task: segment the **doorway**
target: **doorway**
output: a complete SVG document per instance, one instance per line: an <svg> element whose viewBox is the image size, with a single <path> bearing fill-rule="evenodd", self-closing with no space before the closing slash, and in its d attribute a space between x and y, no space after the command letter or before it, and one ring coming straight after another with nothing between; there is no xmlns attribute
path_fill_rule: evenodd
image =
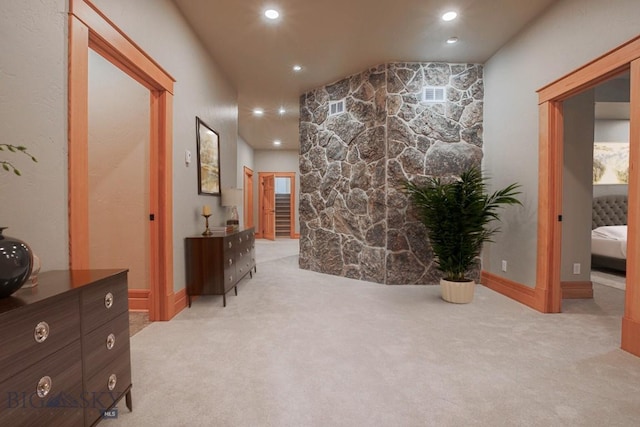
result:
<svg viewBox="0 0 640 427"><path fill-rule="evenodd" d="M538 91L539 102L540 142L538 217L538 248L536 302L543 312L553 313L561 311L561 262L560 257L562 234L561 224L562 216L563 130L563 102L572 96L594 87L600 83L629 70L630 74L630 123L628 221L627 260L627 286L625 294L625 308L622 320L621 348L640 357L640 267L640 238L637 228L640 223L640 197L638 190L640 183L640 173L638 169L640 162L640 36Z"/></svg>
<svg viewBox="0 0 640 427"><path fill-rule="evenodd" d="M259 172L258 210L259 214L259 232L256 237L273 240L277 237L286 238L296 238L295 223L295 207L296 201L295 182L296 172Z"/></svg>
<svg viewBox="0 0 640 427"><path fill-rule="evenodd" d="M253 170L245 166L244 167L244 177L243 181L244 195L244 224L245 228L249 228L254 227L253 199L254 195L253 188Z"/></svg>
<svg viewBox="0 0 640 427"><path fill-rule="evenodd" d="M185 303L185 299L176 299L173 289L172 168L173 78L163 70L119 29L103 15L92 2L84 0L70 2L69 28L68 115L69 142L68 147L69 222L69 269L90 269L89 209L88 112L88 73L89 53L91 49L120 69L149 90L149 208L147 226L149 230L149 292L147 302L150 320L170 320Z"/></svg>
<svg viewBox="0 0 640 427"><path fill-rule="evenodd" d="M89 254L89 269L128 268L128 283L130 299L129 309L136 311L148 311L150 240L148 222L149 198L149 91L101 56L91 50L89 56L89 68L88 172L89 211L88 216L90 249Z"/></svg>

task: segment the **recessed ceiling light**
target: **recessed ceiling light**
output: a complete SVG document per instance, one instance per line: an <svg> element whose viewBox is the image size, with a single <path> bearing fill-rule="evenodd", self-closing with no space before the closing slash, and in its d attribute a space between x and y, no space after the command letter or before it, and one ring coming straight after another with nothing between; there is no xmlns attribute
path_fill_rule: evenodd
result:
<svg viewBox="0 0 640 427"><path fill-rule="evenodd" d="M286 113L286 111L284 107L280 107L278 111L280 115L282 115Z"/></svg>
<svg viewBox="0 0 640 427"><path fill-rule="evenodd" d="M292 67L293 69L293 71L298 72L302 70L302 66L296 64Z"/></svg>
<svg viewBox="0 0 640 427"><path fill-rule="evenodd" d="M260 108L256 108L253 110L253 114L256 116L262 116L264 114L264 110Z"/></svg>
<svg viewBox="0 0 640 427"><path fill-rule="evenodd" d="M456 37L451 37L445 41L447 42L445 43L450 44L454 44L458 42L458 38Z"/></svg>
<svg viewBox="0 0 640 427"><path fill-rule="evenodd" d="M275 146L279 146L281 145L281 141L279 140L274 140L273 143Z"/></svg>
<svg viewBox="0 0 640 427"><path fill-rule="evenodd" d="M450 21L454 20L457 16L457 12L453 11L448 11L442 15L442 20L446 21Z"/></svg>
<svg viewBox="0 0 640 427"><path fill-rule="evenodd" d="M264 13L265 17L266 17L269 19L273 20L277 19L280 15L280 14L277 10L273 9L266 9Z"/></svg>

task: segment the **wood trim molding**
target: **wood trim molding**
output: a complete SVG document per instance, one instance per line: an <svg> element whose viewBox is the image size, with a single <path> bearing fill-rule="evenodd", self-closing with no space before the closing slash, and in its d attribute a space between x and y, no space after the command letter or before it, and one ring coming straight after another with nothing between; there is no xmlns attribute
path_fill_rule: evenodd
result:
<svg viewBox="0 0 640 427"><path fill-rule="evenodd" d="M88 176L89 164L86 143L88 139L88 51L89 29L82 23L70 15L69 20L69 36L68 107L68 175L69 209L69 269L89 269L89 225L88 221L89 203Z"/></svg>
<svg viewBox="0 0 640 427"><path fill-rule="evenodd" d="M636 59L631 63L630 76L631 91L630 108L630 142L628 208L627 270L625 301L625 309L621 344L621 348L640 357L640 238L639 234L640 224L640 197L638 193L640 186L640 59Z"/></svg>
<svg viewBox="0 0 640 427"><path fill-rule="evenodd" d="M173 93L173 84L176 80L170 75L142 49L110 20L89 0L73 0L70 5L71 12L91 30L90 46L121 69L142 83L150 89L163 89Z"/></svg>
<svg viewBox="0 0 640 427"><path fill-rule="evenodd" d="M183 310L187 307L187 303L186 288L182 288L182 289L175 293L173 297L174 300L172 318ZM191 297L194 299L196 297Z"/></svg>
<svg viewBox="0 0 640 427"><path fill-rule="evenodd" d="M150 222L150 280L153 286L150 290L148 307L150 320L168 320L175 314L173 287L173 235L172 231L173 191L172 185L173 87L174 79L112 22L89 0L70 0L69 31L68 113L69 127L69 256L71 269L89 269L88 188L88 64L89 48L93 49L119 68L151 90L150 149L150 212L156 219Z"/></svg>
<svg viewBox="0 0 640 427"><path fill-rule="evenodd" d="M562 142L562 103L549 101L539 105L539 151L538 194L538 234L536 281L536 288L540 289L537 297L544 298L536 303L544 313L559 313L561 309L560 271L561 235L561 228L558 217L562 203L562 191L555 190L562 187L562 147L558 145L558 141Z"/></svg>
<svg viewBox="0 0 640 427"><path fill-rule="evenodd" d="M298 239L300 238L300 234L299 233L295 233L293 237L291 238Z"/></svg>
<svg viewBox="0 0 640 427"><path fill-rule="evenodd" d="M481 284L493 290L519 302L541 312L543 308L541 304L542 299L539 294L541 290L526 286L502 277L493 274L483 270L481 273Z"/></svg>
<svg viewBox="0 0 640 427"><path fill-rule="evenodd" d="M563 299L593 299L593 286L591 281L562 281L561 284L561 294Z"/></svg>
<svg viewBox="0 0 640 427"><path fill-rule="evenodd" d="M149 312L149 303L150 289L128 289L129 311L138 311Z"/></svg>
<svg viewBox="0 0 640 427"><path fill-rule="evenodd" d="M640 357L640 339L637 338L640 337L640 322L636 320L631 319L625 315L622 319L622 331L621 348L626 351L630 353Z"/></svg>
<svg viewBox="0 0 640 427"><path fill-rule="evenodd" d="M551 100L563 100L568 98L575 94L594 86L628 69L630 61L640 58L640 36L639 36L612 50L599 57L559 79L549 84L538 90L540 104Z"/></svg>

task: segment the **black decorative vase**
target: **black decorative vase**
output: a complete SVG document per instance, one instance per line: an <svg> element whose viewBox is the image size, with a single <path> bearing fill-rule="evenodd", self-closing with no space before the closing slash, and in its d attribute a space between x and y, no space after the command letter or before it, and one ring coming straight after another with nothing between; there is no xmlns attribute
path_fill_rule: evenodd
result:
<svg viewBox="0 0 640 427"><path fill-rule="evenodd" d="M0 298L8 297L22 287L30 276L33 263L32 251L26 243L18 239L3 235L2 232L7 227L0 227Z"/></svg>

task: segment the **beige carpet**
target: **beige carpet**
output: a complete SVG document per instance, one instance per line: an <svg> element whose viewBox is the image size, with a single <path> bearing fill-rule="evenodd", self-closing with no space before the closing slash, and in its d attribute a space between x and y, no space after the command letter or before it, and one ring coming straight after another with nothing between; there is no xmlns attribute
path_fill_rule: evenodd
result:
<svg viewBox="0 0 640 427"><path fill-rule="evenodd" d="M103 421L106 426L572 426L636 426L640 417L640 359L619 349L622 291L596 284L596 299L565 301L565 314L543 315L480 285L472 305L453 305L440 300L438 287L381 285L319 274L297 269L296 241L257 242L258 273L240 284L238 297L231 294L224 309L220 297L201 297L170 322L154 322L132 337L133 413L120 403L119 419Z"/></svg>

